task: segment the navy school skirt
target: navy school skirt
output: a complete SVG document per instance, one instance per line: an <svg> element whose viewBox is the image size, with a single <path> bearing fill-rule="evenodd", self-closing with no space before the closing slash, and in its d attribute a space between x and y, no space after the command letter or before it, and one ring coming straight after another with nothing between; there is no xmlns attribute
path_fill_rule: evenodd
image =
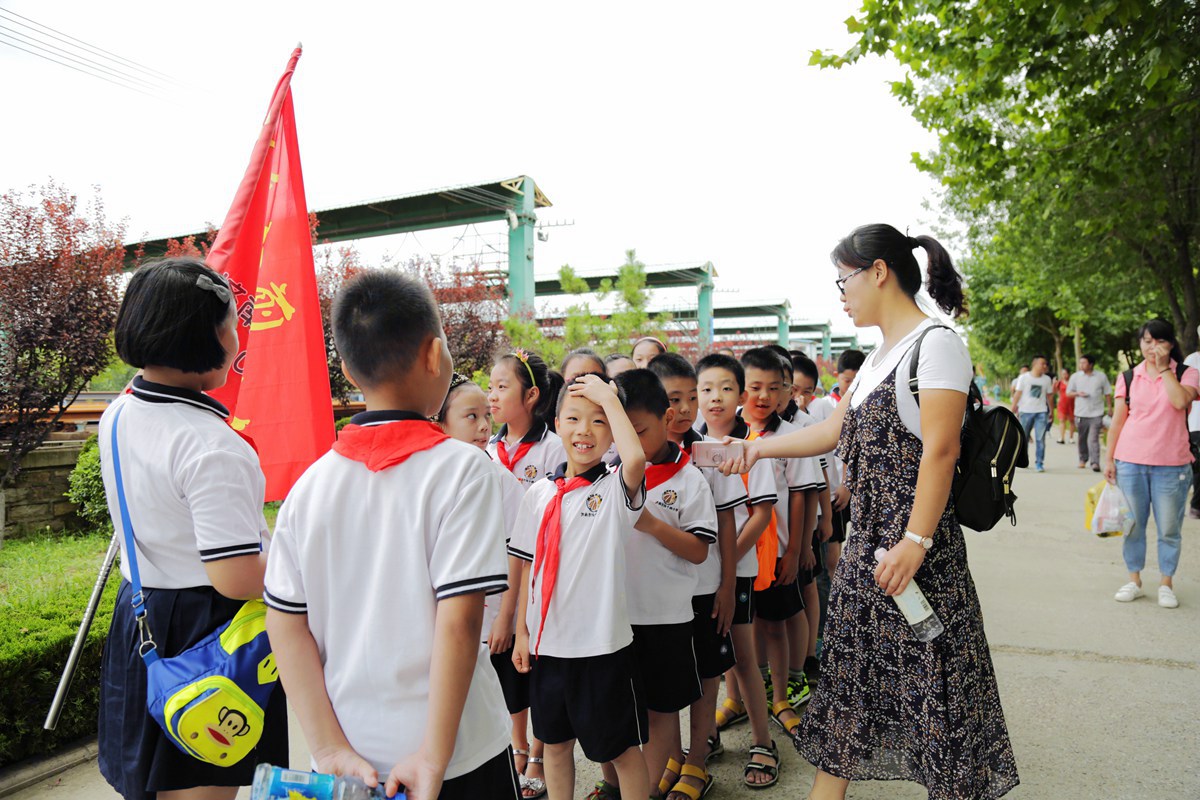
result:
<svg viewBox="0 0 1200 800"><path fill-rule="evenodd" d="M98 738L98 761L102 776L127 800L152 800L156 792L206 786L249 786L257 763L285 766L289 764L286 701L282 686L277 685L268 704L263 734L258 746L239 763L228 767L213 766L184 754L170 740L147 711L146 665L138 653L140 640L130 602L132 586L122 578L108 637L102 657ZM145 588L147 621L162 657L172 657L192 646L235 615L244 602L226 598L209 586L174 590Z"/></svg>

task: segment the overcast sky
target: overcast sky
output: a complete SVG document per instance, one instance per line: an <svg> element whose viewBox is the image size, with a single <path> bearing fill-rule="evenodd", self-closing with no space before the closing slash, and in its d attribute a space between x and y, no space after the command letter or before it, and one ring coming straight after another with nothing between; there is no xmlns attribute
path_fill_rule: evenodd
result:
<svg viewBox="0 0 1200 800"><path fill-rule="evenodd" d="M98 185L111 217L126 218L130 239L187 232L222 220L245 167L272 89L297 41L305 48L292 84L308 202L313 210L443 187L530 174L555 205L538 213L542 222L573 221L536 246L537 273L553 272L564 263L589 271L618 265L629 247L647 264L712 261L719 270L717 305L789 298L795 318L832 320L836 332L853 330L837 299L828 251L859 223L886 221L915 234L927 232L936 215L922 207L935 185L911 165L910 152L931 150L936 143L889 94L888 82L904 75L898 64L877 59L835 72L806 66L812 48L844 49L850 41L842 22L858 5L840 0L749 4L612 2L587 6L565 3L175 3L0 0L0 189L20 188L52 177L81 194ZM28 46L31 20L168 76L179 84L142 95L5 45ZM423 252L464 256L504 242L504 225L497 224L374 241L363 250L403 258ZM131 76L143 74L92 55L92 59Z"/></svg>

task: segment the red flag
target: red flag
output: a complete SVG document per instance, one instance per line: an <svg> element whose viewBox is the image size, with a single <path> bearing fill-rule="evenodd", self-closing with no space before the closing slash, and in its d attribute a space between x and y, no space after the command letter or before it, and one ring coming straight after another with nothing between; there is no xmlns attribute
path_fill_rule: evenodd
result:
<svg viewBox="0 0 1200 800"><path fill-rule="evenodd" d="M230 425L255 443L266 478L266 500L281 500L302 472L329 449L334 439L332 405L312 250L312 238L305 198L290 87L290 81L302 49L296 47L278 84L247 170L207 260L210 267L229 278L238 308L240 349L225 386L211 393L231 410Z"/></svg>

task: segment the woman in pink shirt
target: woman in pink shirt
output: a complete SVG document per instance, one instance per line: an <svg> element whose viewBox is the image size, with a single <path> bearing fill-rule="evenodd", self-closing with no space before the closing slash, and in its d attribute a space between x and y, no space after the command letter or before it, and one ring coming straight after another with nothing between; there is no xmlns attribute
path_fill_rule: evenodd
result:
<svg viewBox="0 0 1200 800"><path fill-rule="evenodd" d="M1123 543L1123 554L1131 580L1116 592L1115 600L1127 603L1144 596L1140 574L1146 561L1146 525L1152 506L1158 535L1158 561L1161 583L1158 592L1159 605L1168 609L1179 606L1172 584L1180 553L1182 522L1193 471L1186 414L1200 392L1200 375L1195 368L1186 367L1172 325L1158 318L1143 324L1138 336L1144 360L1130 371L1119 376L1114 390L1115 412L1109 436L1105 478L1120 487L1128 499L1135 517L1134 527Z"/></svg>

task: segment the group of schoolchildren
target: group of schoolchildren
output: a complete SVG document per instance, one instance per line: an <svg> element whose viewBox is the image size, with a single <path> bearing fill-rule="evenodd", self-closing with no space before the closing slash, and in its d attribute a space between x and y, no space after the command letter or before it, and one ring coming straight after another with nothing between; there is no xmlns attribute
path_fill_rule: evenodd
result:
<svg viewBox="0 0 1200 800"><path fill-rule="evenodd" d="M280 673L319 765L345 767L335 754L359 754L384 775L388 754L438 751L449 779L440 795L572 798L575 784L574 743L604 770L591 798L700 798L714 785L706 764L722 752L721 730L749 718L752 738L743 779L751 789L777 782L781 759L768 720L791 737L810 694L820 610L816 585L825 544L845 538L845 497L835 513L829 487L838 484L833 458L763 460L742 477L690 464L695 442L775 436L815 422L816 408L817 367L804 355L770 347L749 349L740 360L715 352L693 365L652 338L635 343L633 363L576 350L555 374L538 355L518 350L497 359L486 391L452 370L432 298L424 288L395 274L367 274L345 288L335 304L334 329L347 373L363 391L368 409L343 430L333 451L303 475L280 511L265 582L275 635L292 641L276 649ZM493 710L502 703L511 717L511 731L497 732ZM443 631L443 608L456 599L474 615L456 613ZM684 748L679 711L690 708L688 747ZM393 330L388 309L403 309L408 324ZM462 625L477 632L473 650L462 639ZM717 693L723 675L727 697L718 709Z"/></svg>
<svg viewBox="0 0 1200 800"><path fill-rule="evenodd" d="M810 694L820 610L814 578L845 532L844 496L835 512L829 486L838 486L837 463L827 458L765 460L741 477L690 464L695 442L775 436L815 423L817 380L816 364L801 354L766 346L746 351L741 360L716 352L693 365L650 337L637 342L631 360L576 350L555 374L537 354L516 350L497 359L486 391L452 370L433 299L425 288L396 274L367 273L342 290L334 309L334 331L347 373L363 392L368 409L343 430L333 450L305 473L280 511L265 582L271 625L281 675L319 766L344 768L359 755L384 775L390 754L416 753L445 767L441 795L572 798L575 781L574 743L604 770L591 798L700 798L714 785L706 764L724 751L720 731L748 717L753 738L743 776L747 787L764 788L777 782L781 760L767 722L791 737ZM411 784L414 764L397 765L389 785ZM511 717L511 731L498 732L493 711L502 703ZM684 748L679 711L690 708L688 747ZM464 639L464 627L476 633L473 650ZM722 675L728 698L716 705ZM847 367L838 378L848 384L855 370Z"/></svg>

